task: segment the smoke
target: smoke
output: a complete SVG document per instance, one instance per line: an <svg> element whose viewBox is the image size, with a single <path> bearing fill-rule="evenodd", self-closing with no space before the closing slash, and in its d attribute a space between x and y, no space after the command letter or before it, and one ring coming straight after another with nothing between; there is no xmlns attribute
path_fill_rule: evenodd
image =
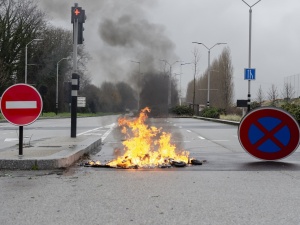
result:
<svg viewBox="0 0 300 225"><path fill-rule="evenodd" d="M118 18L114 19L108 18L104 19L100 24L99 29L99 33L101 38L109 50L105 55L100 55L101 60L109 60L103 65L111 65L111 62L121 57L119 56L126 56L129 64L131 59L139 61L143 73L153 72L158 65L162 63L160 60L174 56L174 45L164 34L165 28L160 25L150 23L143 18L137 18L127 14L126 15L122 15ZM116 72L120 72L120 70L114 71L106 67L106 69L113 77Z"/></svg>
<svg viewBox="0 0 300 225"><path fill-rule="evenodd" d="M160 59L172 60L178 60L174 52L175 46L171 40L166 35L166 28L162 25L149 22L147 18L147 13L150 13L152 8L157 4L156 0L115 0L83 1L77 1L80 7L84 8L87 16L84 34L84 42L86 50L88 51L92 58L89 63L88 68L92 76L91 79L95 85L100 86L103 81L129 81L136 86L136 76L139 76L138 71L139 65L129 62L132 60L140 62L140 73L152 72L158 70L164 66ZM71 8L74 4L59 0L40 0L39 3L43 9L52 19L53 24L58 25L72 29L70 18Z"/></svg>

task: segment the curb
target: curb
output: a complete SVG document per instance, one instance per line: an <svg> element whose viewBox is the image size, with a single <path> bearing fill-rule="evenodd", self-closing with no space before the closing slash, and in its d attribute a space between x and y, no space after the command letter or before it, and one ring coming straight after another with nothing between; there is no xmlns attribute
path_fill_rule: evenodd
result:
<svg viewBox="0 0 300 225"><path fill-rule="evenodd" d="M64 150L50 156L41 158L33 158L25 159L21 158L17 159L0 159L0 169L15 170L40 170L57 169L66 168L72 165L77 161L85 154L93 152L97 147L101 145L102 142L100 137L100 139L91 141L90 140L86 140L80 143L80 146L77 146L71 149Z"/></svg>
<svg viewBox="0 0 300 225"><path fill-rule="evenodd" d="M218 119L203 117L199 117L195 116L192 118L199 119L209 121L223 123L231 125L239 126L240 122L236 121L233 121Z"/></svg>

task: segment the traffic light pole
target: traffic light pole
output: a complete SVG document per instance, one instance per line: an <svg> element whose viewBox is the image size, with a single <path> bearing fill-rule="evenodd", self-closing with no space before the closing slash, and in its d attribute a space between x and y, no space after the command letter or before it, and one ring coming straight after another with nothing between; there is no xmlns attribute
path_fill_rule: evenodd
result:
<svg viewBox="0 0 300 225"><path fill-rule="evenodd" d="M76 138L77 120L77 98L78 92L77 88L74 87L77 85L78 85L78 78L73 77L74 74L72 74L72 82L71 99L72 97L71 104L71 137L72 137ZM74 18L73 25L73 33L74 37L73 42L73 72L76 73L77 71L77 53L78 33L78 19ZM75 7L79 6L77 5L79 4L75 3Z"/></svg>

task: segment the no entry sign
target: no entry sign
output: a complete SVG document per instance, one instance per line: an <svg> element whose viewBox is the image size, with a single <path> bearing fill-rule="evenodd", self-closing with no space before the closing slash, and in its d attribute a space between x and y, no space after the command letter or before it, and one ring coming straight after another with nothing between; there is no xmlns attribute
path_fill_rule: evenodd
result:
<svg viewBox="0 0 300 225"><path fill-rule="evenodd" d="M25 84L16 84L6 89L2 96L1 101L1 110L3 115L7 121L15 125L22 126L28 125L34 122L39 116L42 110L42 99L40 95L37 90L33 87L29 85Z"/></svg>
<svg viewBox="0 0 300 225"><path fill-rule="evenodd" d="M242 120L239 126L238 131L239 140L243 148L254 157L265 160L276 160L281 159L286 157L295 151L299 145L300 130L297 122L290 114L285 111L281 109L270 107L263 107L252 111L245 116Z"/></svg>

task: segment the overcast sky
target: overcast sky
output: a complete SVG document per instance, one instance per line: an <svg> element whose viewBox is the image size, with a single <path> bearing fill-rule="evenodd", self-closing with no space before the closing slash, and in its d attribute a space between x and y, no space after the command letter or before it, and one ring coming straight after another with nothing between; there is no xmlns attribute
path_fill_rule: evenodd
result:
<svg viewBox="0 0 300 225"><path fill-rule="evenodd" d="M84 34L86 48L92 57L88 67L94 84L100 86L102 81L126 80L131 70L138 68L137 64L129 62L130 60L141 61L141 72L145 72L150 67L162 68L160 59L164 59L171 63L180 60L187 62L191 62L193 58L192 52L195 46L192 41L201 42L210 47L219 42L226 42L231 51L232 61L234 71L235 99L246 99L248 91L248 81L244 81L244 68L248 68L249 28L249 7L241 0L84 0L78 0L79 5L85 9L87 17ZM285 79L289 78L295 85L296 95L300 95L299 85L300 79L295 75L300 74L300 0L262 0L252 8L252 68L256 68L256 80L251 82L251 89L252 101L257 97L257 90L261 85L265 96L273 83L281 94ZM76 2L56 0L40 0L42 8L47 11L52 24L72 30L70 7ZM187 83L193 79L192 65L184 65L182 69L182 84L183 95L185 95ZM208 60L208 50L200 45L196 45L200 52L200 72L204 72L207 68ZM221 53L223 45L213 47L211 51L211 62ZM178 63L173 66L173 73L180 73L180 64ZM245 0L249 5L253 5L258 0Z"/></svg>

